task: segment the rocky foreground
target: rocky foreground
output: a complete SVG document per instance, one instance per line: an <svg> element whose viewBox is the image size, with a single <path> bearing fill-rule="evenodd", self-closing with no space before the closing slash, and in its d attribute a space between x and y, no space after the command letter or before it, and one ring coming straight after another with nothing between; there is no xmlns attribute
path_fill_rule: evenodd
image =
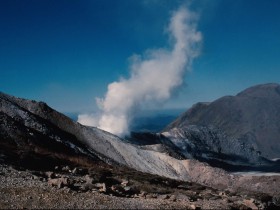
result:
<svg viewBox="0 0 280 210"><path fill-rule="evenodd" d="M218 190L195 183L178 181L153 175L138 172L128 169L119 170L101 165L97 165L90 169L65 166L57 166L51 171L40 171L15 168L1 163L0 170L0 209L15 208L72 208L117 209L163 209L167 208L194 209L275 209L279 208L279 197L262 193L240 192Z"/></svg>

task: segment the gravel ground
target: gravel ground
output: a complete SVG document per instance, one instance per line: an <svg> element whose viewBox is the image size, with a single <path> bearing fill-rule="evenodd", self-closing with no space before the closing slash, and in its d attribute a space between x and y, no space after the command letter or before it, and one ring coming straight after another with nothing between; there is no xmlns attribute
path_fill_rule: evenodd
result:
<svg viewBox="0 0 280 210"><path fill-rule="evenodd" d="M163 198L126 198L107 195L97 192L79 192L73 191L68 188L63 188L59 189L48 185L46 180L41 177L37 177L27 170L25 171L19 171L9 166L1 165L0 168L0 209L21 208L33 208L37 209L44 208L57 208L61 209L68 208L75 208L108 209L151 209L184 208L195 209L196 207L218 209L229 208L230 200L220 197L208 199L199 199L194 202L189 201L187 197L179 194L171 195L169 199Z"/></svg>

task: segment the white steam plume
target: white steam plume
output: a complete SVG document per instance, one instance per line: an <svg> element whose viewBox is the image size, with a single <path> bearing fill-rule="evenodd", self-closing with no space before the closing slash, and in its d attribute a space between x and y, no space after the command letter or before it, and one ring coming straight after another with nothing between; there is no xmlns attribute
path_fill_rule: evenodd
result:
<svg viewBox="0 0 280 210"><path fill-rule="evenodd" d="M190 68L193 60L199 54L199 45L202 38L201 33L197 31L196 27L197 23L197 14L188 10L187 8L181 8L174 13L170 21L168 31L174 40L174 47L170 50L160 49L148 51L148 55L146 59L136 56L130 68L130 78L114 82L108 85L108 91L103 99L97 99L97 102L102 112L99 117L94 117L90 115L79 115L78 121L83 124L94 126L118 135L123 135L128 133L129 129L129 124L134 115L134 113L144 102L161 102L170 98L172 91L183 83L183 77L186 70Z"/></svg>

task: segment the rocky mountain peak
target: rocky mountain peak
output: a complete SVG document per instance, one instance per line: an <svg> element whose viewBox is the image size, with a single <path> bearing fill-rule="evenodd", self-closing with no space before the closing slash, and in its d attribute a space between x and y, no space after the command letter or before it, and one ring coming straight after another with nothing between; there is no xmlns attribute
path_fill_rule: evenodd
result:
<svg viewBox="0 0 280 210"><path fill-rule="evenodd" d="M267 83L269 84L264 84L258 85L248 88L241 92L237 94L237 96L242 97L258 97L267 98L276 97L280 97L280 85L276 83Z"/></svg>
<svg viewBox="0 0 280 210"><path fill-rule="evenodd" d="M209 103L198 103L184 113L167 127L164 131L170 130L174 128L184 128L195 125L198 126L202 126L219 130L230 139L227 141L239 141L251 143L253 148L261 153L263 157L271 159L280 157L280 146L279 142L280 130L280 85L278 84L270 83L251 87L241 92L235 96L226 96Z"/></svg>

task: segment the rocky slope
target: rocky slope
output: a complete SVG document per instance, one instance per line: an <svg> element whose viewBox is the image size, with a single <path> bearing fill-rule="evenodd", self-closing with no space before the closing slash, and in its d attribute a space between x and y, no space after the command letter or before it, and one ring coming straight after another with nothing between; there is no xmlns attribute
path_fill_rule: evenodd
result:
<svg viewBox="0 0 280 210"><path fill-rule="evenodd" d="M199 103L195 105L164 129L163 135L168 138L180 148L186 148L187 151L180 151L186 155L192 155L199 159L218 164L220 161L235 165L262 166L268 166L273 164L267 160L280 157L280 144L279 140L280 132L280 84L266 84L252 87L245 90L235 96L225 96L211 103Z"/></svg>
<svg viewBox="0 0 280 210"><path fill-rule="evenodd" d="M0 96L0 112L3 120L1 120L1 151L9 159L13 159L16 155L21 154L23 158L19 158L18 161L29 162L30 159L40 161L42 156L56 160L59 153L62 155L67 162L73 154L89 157L91 161L101 161L112 164L126 166L133 168L139 171L150 173L181 180L191 180L193 176L197 176L189 170L190 164L193 160L180 160L170 156L163 151L156 151L144 149L136 145L128 143L120 138L109 133L96 128L83 126L78 123L74 122L65 116L48 107L45 103L27 100L14 97L1 93ZM204 164L212 173L216 173L216 169ZM231 179L224 171L225 179ZM49 164L49 161L44 161L45 164ZM67 157L68 152L71 156Z"/></svg>
<svg viewBox="0 0 280 210"><path fill-rule="evenodd" d="M119 169L122 175L135 174L131 177L141 177L140 172L149 173L145 179L150 180L153 176L149 174L157 175L181 181L189 181L199 183L216 188L226 190L233 192L237 190L250 191L267 193L271 195L279 195L277 184L280 181L275 177L276 183L269 183L267 178L257 182L250 182L246 179L247 187L242 189L242 176L230 174L221 169L212 167L207 164L191 159L184 158L177 150L174 146L174 142L160 134L157 139L149 145L130 143L128 141L96 128L83 126L50 108L44 103L13 97L0 92L0 150L1 160L6 164L11 164L24 169L49 170L53 170L56 165L63 165L80 166L88 168L93 167L97 169L104 168L107 170L105 178L111 173L116 174ZM268 186L265 191L261 188L255 188L256 184L261 187L264 182ZM68 183L63 177L57 177L59 182ZM112 187L111 181L116 178L109 177L104 180L109 180L109 186ZM7 175L6 172L1 175L1 180L5 180ZM8 196L11 192L6 188L1 191L9 191ZM134 169L138 170L130 173L129 171ZM101 182L99 178L94 182Z"/></svg>

